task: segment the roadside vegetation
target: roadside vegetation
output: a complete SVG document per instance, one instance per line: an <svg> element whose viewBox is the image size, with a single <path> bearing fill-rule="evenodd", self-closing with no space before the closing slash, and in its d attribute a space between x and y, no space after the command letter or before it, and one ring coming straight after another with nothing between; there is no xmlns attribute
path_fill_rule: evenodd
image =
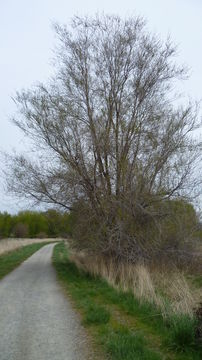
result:
<svg viewBox="0 0 202 360"><path fill-rule="evenodd" d="M49 243L48 241L41 241L37 243L35 240L35 242L28 245L26 241L23 245L21 241L21 247L11 249L11 247L7 248L4 253L0 252L0 279L4 277L6 275L13 270L29 257L38 250L45 245ZM1 241L0 243L0 251L1 249ZM12 241L13 240L9 240L9 242Z"/></svg>
<svg viewBox="0 0 202 360"><path fill-rule="evenodd" d="M136 298L147 302L153 304L157 307L164 317L174 314L185 314L192 317L195 308L199 305L202 300L202 289L200 285L202 280L202 274L199 270L201 266L202 256L198 257L198 272L190 274L188 270L184 271L173 266L167 261L167 264L158 264L154 263L148 264L134 264L120 263L111 259L106 258L99 256L91 256L87 255L83 252L77 253L71 250L70 260L75 263L78 268L94 276L99 276L106 280L110 285L116 288L133 293Z"/></svg>
<svg viewBox="0 0 202 360"><path fill-rule="evenodd" d="M196 317L185 314L169 312L166 316L159 310L157 306L146 299L137 297L133 292L128 289L122 289L118 287L113 287L105 280L98 276L90 274L77 267L74 262L70 261L70 254L63 242L55 246L53 257L53 262L58 274L58 276L63 286L71 297L76 308L80 311L83 321L84 326L88 328L90 333L95 340L101 351L108 355L110 359L118 360L151 359L176 359L182 360L201 359L202 353L200 342L196 337L197 321Z"/></svg>

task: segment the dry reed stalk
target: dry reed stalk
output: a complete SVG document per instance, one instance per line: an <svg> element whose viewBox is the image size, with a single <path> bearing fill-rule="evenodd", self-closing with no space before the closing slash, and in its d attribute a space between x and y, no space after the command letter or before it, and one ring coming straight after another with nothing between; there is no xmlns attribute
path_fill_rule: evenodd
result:
<svg viewBox="0 0 202 360"><path fill-rule="evenodd" d="M143 265L139 265L135 266L135 273L136 275L134 280L133 287L134 293L138 298L153 302L155 303L156 299L156 296L154 287L152 279L147 268Z"/></svg>
<svg viewBox="0 0 202 360"><path fill-rule="evenodd" d="M145 300L156 305L160 309L163 316L167 316L168 312L183 313L191 315L193 314L193 310L199 298L194 296L182 272L176 270L172 271L166 272L166 267L164 270L156 268L148 268L142 264L133 265L125 263L118 263L112 259L107 259L101 256L89 256L84 253L71 253L71 259L78 268L90 273L95 276L100 276L106 280L110 285L123 291L132 291L135 297L139 298L141 300Z"/></svg>
<svg viewBox="0 0 202 360"><path fill-rule="evenodd" d="M191 315L192 315L194 306L196 305L195 300L191 292L191 290L183 274L183 273L178 272L173 274L172 279L170 277L169 284L170 282L169 291L169 296L172 300L172 301L171 305L174 311L174 312L181 313L185 313Z"/></svg>

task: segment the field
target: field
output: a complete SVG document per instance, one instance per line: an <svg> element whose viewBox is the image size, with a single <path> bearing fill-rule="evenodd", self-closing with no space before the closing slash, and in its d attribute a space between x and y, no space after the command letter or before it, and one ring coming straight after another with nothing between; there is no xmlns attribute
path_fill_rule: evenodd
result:
<svg viewBox="0 0 202 360"><path fill-rule="evenodd" d="M55 242L59 240L57 239L48 239L50 238L44 239L34 238L30 239L30 238L28 239L6 239L0 240L0 255L20 248L28 245L40 243Z"/></svg>

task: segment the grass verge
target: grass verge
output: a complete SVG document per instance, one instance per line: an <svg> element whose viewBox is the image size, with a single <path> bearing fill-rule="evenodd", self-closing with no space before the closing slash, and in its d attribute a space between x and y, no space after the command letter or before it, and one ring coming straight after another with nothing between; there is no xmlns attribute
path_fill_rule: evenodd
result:
<svg viewBox="0 0 202 360"><path fill-rule="evenodd" d="M182 360L198 360L202 358L202 352L193 335L195 329L195 325L189 317L176 317L165 320L154 305L135 299L133 293L117 291L100 278L96 278L78 269L73 263L69 261L67 249L62 242L54 247L53 261L59 278L64 287L71 296L76 308L79 310L83 319L83 323L89 330L98 345L109 359L116 360L122 359L127 360L139 359L146 360L171 359Z"/></svg>
<svg viewBox="0 0 202 360"><path fill-rule="evenodd" d="M6 253L2 255L0 255L0 279L2 278L17 267L18 266L29 257L43 246L48 244L49 242L46 243L44 242L40 243L39 243L28 245Z"/></svg>

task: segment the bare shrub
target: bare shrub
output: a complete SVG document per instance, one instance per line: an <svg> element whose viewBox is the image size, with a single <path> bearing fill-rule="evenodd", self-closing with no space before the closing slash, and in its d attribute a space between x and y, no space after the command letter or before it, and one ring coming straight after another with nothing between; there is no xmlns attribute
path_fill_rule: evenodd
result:
<svg viewBox="0 0 202 360"><path fill-rule="evenodd" d="M20 238L24 238L28 236L28 227L27 225L22 223L17 223L19 224L15 224L17 225L15 226L13 231L14 237Z"/></svg>
<svg viewBox="0 0 202 360"><path fill-rule="evenodd" d="M37 238L42 239L46 239L48 237L46 233L44 232L40 232L37 236Z"/></svg>

